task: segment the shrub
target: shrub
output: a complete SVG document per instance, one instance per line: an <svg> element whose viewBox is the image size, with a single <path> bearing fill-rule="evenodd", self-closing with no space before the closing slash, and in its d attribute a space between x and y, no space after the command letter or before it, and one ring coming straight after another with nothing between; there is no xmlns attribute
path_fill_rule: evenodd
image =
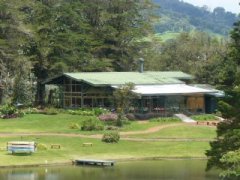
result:
<svg viewBox="0 0 240 180"><path fill-rule="evenodd" d="M99 130L103 130L104 128L103 124L97 119L93 118L89 118L91 119L87 119L83 121L81 128L81 130L86 131Z"/></svg>
<svg viewBox="0 0 240 180"><path fill-rule="evenodd" d="M118 118L117 114L111 113L107 113L109 114L103 114L97 117L102 121L116 121Z"/></svg>
<svg viewBox="0 0 240 180"><path fill-rule="evenodd" d="M54 115L58 114L58 110L54 108L49 108L45 109L43 113L47 115Z"/></svg>
<svg viewBox="0 0 240 180"><path fill-rule="evenodd" d="M119 128L115 126L106 126L105 130L118 130Z"/></svg>
<svg viewBox="0 0 240 180"><path fill-rule="evenodd" d="M160 118L156 118L150 119L150 121L155 122L180 122L182 121L178 118L174 117L162 117Z"/></svg>
<svg viewBox="0 0 240 180"><path fill-rule="evenodd" d="M102 141L108 143L116 143L120 140L120 136L118 132L116 131L111 131L113 132L108 132L104 133L103 138L102 136Z"/></svg>
<svg viewBox="0 0 240 180"><path fill-rule="evenodd" d="M108 113L110 112L106 109L102 108L94 108L93 111L96 116L97 116Z"/></svg>
<svg viewBox="0 0 240 180"><path fill-rule="evenodd" d="M129 112L126 116L126 118L129 120L133 120L131 121L136 120L136 118L134 114L130 113Z"/></svg>
<svg viewBox="0 0 240 180"><path fill-rule="evenodd" d="M75 115L90 116L94 116L95 115L94 111L88 110L78 109L80 110L68 110L67 112L70 114Z"/></svg>
<svg viewBox="0 0 240 180"><path fill-rule="evenodd" d="M26 114L22 111L17 111L17 115L18 117L22 117Z"/></svg>
<svg viewBox="0 0 240 180"><path fill-rule="evenodd" d="M43 112L41 111L40 111L36 108L32 108L28 107L30 108L24 110L25 113L28 114L38 114Z"/></svg>
<svg viewBox="0 0 240 180"><path fill-rule="evenodd" d="M69 126L70 129L80 129L80 127L78 123L71 123Z"/></svg>
<svg viewBox="0 0 240 180"><path fill-rule="evenodd" d="M24 116L24 112L23 112L19 110L17 110L17 108L13 106L9 105L5 105L0 108L1 118L6 119L13 118L22 117Z"/></svg>
<svg viewBox="0 0 240 180"><path fill-rule="evenodd" d="M199 121L206 121L213 120L217 120L216 116L215 116L211 114L204 114L202 115L195 115L190 117L193 119Z"/></svg>
<svg viewBox="0 0 240 180"><path fill-rule="evenodd" d="M38 143L37 146L37 150L47 150L47 145L40 143Z"/></svg>
<svg viewBox="0 0 240 180"><path fill-rule="evenodd" d="M16 113L17 111L16 107L9 105L5 105L1 107L0 111L2 115L12 115Z"/></svg>

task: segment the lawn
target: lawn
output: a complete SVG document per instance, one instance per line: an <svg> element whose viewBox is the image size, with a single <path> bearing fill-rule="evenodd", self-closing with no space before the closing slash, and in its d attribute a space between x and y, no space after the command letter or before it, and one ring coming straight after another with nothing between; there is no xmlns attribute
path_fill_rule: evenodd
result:
<svg viewBox="0 0 240 180"><path fill-rule="evenodd" d="M207 142L184 141L180 142L168 141L133 141L121 140L116 144L108 144L104 143L99 139L93 139L76 137L56 136L47 135L43 136L32 135L34 136L21 137L21 135L14 137L0 137L0 150L0 166L7 165L38 164L51 163L70 162L71 159L82 158L113 159L144 158L165 157L163 158L175 157L184 158L201 157L205 157L204 153L209 147L209 143ZM35 114L27 114L23 118L15 119L0 119L0 133L8 132L11 133L28 133L40 132L51 133L69 133L95 134L104 133L104 131L82 131L78 129L70 129L69 126L72 123L77 123L81 125L82 121L92 117L87 116L66 114L51 115ZM125 132L132 131L142 131L159 126L164 126L164 128L159 130L159 131L148 134L129 135L130 137L145 138L208 138L212 139L216 136L215 132L216 128L210 127L187 125L178 121L161 120L143 121L132 121L124 125L120 130ZM12 155L3 150L6 146L7 142L14 140L35 141L35 142L44 144L49 148L46 150L39 150L31 155L24 156ZM61 149L50 149L51 144L61 144ZM93 147L84 147L81 145L85 142L89 142L93 143Z"/></svg>
<svg viewBox="0 0 240 180"><path fill-rule="evenodd" d="M120 142L116 144L110 144L104 143L97 139L78 138L68 137L54 137L46 136L40 137L32 136L30 137L24 137L23 141L24 140L36 141L36 142L45 144L49 148L46 150L39 150L31 155L27 155L23 156L19 155L14 155L10 154L5 151L0 151L0 166L12 165L35 164L56 163L70 161L71 159L82 158L114 159L130 158L163 157L192 158L190 157L205 157L204 153L206 149L209 149L209 144L206 142L137 142L120 140ZM20 140L20 137L11 137L7 138L0 138L0 146L5 147L7 141L16 140ZM61 144L62 149L50 149L50 144ZM92 142L94 146L84 147L81 145L85 142Z"/></svg>
<svg viewBox="0 0 240 180"><path fill-rule="evenodd" d="M11 119L0 119L0 132L41 132L64 133L69 133L92 134L100 134L104 132L102 131L94 131L90 132L86 131L82 131L77 129L70 129L70 124L75 123L81 125L83 121L90 118L95 118L91 116L89 116L73 115L69 114L47 115L41 114L28 114L21 118ZM134 131L145 130L152 127L166 123L170 123L168 122L148 122L144 124L140 123L136 121L129 121L128 124L124 125L120 130L121 131Z"/></svg>
<svg viewBox="0 0 240 180"><path fill-rule="evenodd" d="M216 137L216 128L214 127L206 126L180 125L181 126L167 127L165 128L160 130L160 131L148 134L129 135L129 137L146 138L183 138L208 139L212 139Z"/></svg>

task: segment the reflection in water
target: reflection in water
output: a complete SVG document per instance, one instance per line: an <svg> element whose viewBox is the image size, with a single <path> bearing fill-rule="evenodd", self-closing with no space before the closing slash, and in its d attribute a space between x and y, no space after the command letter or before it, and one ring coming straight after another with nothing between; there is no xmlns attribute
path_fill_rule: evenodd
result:
<svg viewBox="0 0 240 180"><path fill-rule="evenodd" d="M218 178L217 172L213 171L209 172L205 172L206 161L200 160L161 160L157 161L145 161L123 162L116 163L115 167L101 167L79 166L67 166L49 167L27 168L0 169L0 179L3 180L75 180L79 179L90 180L106 180L110 179L119 180L123 180L127 179L134 180L158 179L169 180L217 180Z"/></svg>

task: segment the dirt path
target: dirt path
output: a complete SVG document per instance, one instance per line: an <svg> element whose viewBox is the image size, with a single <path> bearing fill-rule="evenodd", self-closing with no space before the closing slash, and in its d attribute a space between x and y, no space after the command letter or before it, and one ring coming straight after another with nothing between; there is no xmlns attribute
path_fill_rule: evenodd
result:
<svg viewBox="0 0 240 180"><path fill-rule="evenodd" d="M161 125L150 128L146 130L140 131L136 131L120 132L120 135L122 140L135 141L153 141L151 142L160 141L166 141L164 142L170 141L175 142L196 141L200 142L205 141L210 141L214 139L209 139L189 138L153 138L149 139L141 138L131 138L127 137L128 135L147 134L156 132L166 128L180 126L192 126L196 124L184 123L175 123L173 124ZM29 136L55 136L68 137L72 137L87 138L100 139L102 138L102 134L88 135L79 134L67 133L52 133L42 132L22 133L1 133L0 131L0 137L4 137Z"/></svg>
<svg viewBox="0 0 240 180"><path fill-rule="evenodd" d="M156 132L162 129L164 129L170 127L185 126L189 124L181 123L175 123L173 124L169 124L161 125L150 128L146 130L140 131L136 131L120 132L121 137L122 136L130 135L143 134L148 134Z"/></svg>

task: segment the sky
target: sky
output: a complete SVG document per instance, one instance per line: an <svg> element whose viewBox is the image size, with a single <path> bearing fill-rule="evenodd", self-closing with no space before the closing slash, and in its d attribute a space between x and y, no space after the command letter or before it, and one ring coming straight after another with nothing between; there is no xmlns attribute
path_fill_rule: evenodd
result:
<svg viewBox="0 0 240 180"><path fill-rule="evenodd" d="M202 7L203 5L207 5L212 10L216 7L221 7L225 8L226 11L231 11L229 12L238 13L236 14L240 13L240 8L239 4L240 0L182 0L185 2L191 3L191 4Z"/></svg>

